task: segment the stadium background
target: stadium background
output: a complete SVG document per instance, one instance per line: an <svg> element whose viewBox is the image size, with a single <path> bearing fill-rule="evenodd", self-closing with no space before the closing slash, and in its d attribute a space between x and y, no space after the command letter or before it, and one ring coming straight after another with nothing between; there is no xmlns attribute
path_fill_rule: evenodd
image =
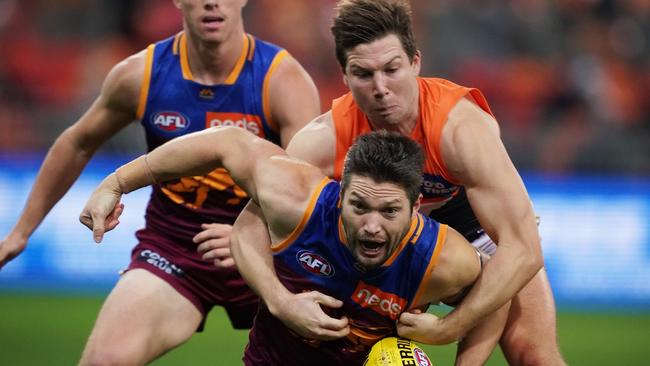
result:
<svg viewBox="0 0 650 366"><path fill-rule="evenodd" d="M504 142L522 175L542 221L540 228L546 264L559 309L559 332L561 347L569 363L576 365L648 364L650 322L650 3L644 0L437 0L414 0L415 35L423 55L423 75L445 77L462 84L478 87L485 93L501 125ZM124 57L180 30L180 15L168 0L57 0L0 0L0 221L0 235L4 237L19 214L43 156L55 138L90 105L110 67ZM0 271L0 365L75 364L103 297L117 279L117 271L125 266L134 240L133 231L142 225L142 213L149 191L143 190L125 197L126 211L121 227L97 247L76 218L94 186L112 169L145 151L142 130L135 124L105 146L80 179L37 230L24 254ZM331 99L344 91L329 32L334 0L250 0L245 10L246 31L284 46L305 65L319 88L325 111ZM230 330L222 310L211 314L205 332L154 364L237 365L246 340L246 332ZM454 346L425 348L437 365L451 364ZM506 364L497 353L488 364Z"/></svg>

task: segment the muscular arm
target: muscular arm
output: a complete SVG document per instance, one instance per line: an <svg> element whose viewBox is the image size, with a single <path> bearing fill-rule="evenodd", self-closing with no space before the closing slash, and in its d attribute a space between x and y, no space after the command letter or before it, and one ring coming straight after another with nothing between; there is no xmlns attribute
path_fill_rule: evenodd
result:
<svg viewBox="0 0 650 366"><path fill-rule="evenodd" d="M101 241L106 228L114 228L112 213L117 207L122 194L127 193L158 181L164 181L185 176L202 175L222 166L227 169L235 182L246 191L249 196L260 205L275 237L283 238L289 235L302 216L312 190L324 178L319 170L312 166L288 157L282 148L258 137L243 129L235 127L214 127L202 131L189 134L169 141L150 152L124 165L106 178L94 192L80 216L80 221L94 231L94 237L97 242Z"/></svg>
<svg viewBox="0 0 650 366"><path fill-rule="evenodd" d="M479 221L488 234L499 246L463 302L442 320L447 342L459 338L486 316L504 305L539 271L543 264L539 239L534 215L528 195L521 179L509 158L499 137L496 122L471 101L463 98L453 109L443 130L441 141L442 156L450 172L465 186L470 203Z"/></svg>
<svg viewBox="0 0 650 366"><path fill-rule="evenodd" d="M106 77L99 96L81 118L58 137L49 151L41 167L21 215L10 233L0 243L0 267L19 254L25 247L28 239L52 208L70 188L97 149L108 139L135 119L138 99L144 68L144 50L116 65Z"/></svg>
<svg viewBox="0 0 650 366"><path fill-rule="evenodd" d="M336 319L329 316L322 311L321 306L336 308L343 306L341 301L316 291L294 294L288 291L280 281L274 270L269 238L266 223L259 207L251 200L236 221L231 238L231 248L233 256L240 272L247 283L265 302L270 312L284 323L288 327L304 337L329 340L346 336L349 331L347 318Z"/></svg>
<svg viewBox="0 0 650 366"><path fill-rule="evenodd" d="M254 202L250 202L242 212L234 226L231 243L231 250L239 271L248 283L264 300L270 312L284 322L287 326L305 337L326 340L345 336L349 330L346 319L332 319L322 311L319 304L331 307L341 307L342 302L325 295L313 292L308 294L291 294L280 282L274 270L271 249L271 240L266 226ZM327 112L313 121L297 133L286 150L288 154L317 166L327 175L331 175L333 171L334 151L334 136L331 127L331 113Z"/></svg>
<svg viewBox="0 0 650 366"><path fill-rule="evenodd" d="M421 297L419 305L442 302L449 304L463 303L463 298L472 287L479 276L483 267L488 263L489 256L485 253L479 257L478 252L469 243L466 239L453 229L449 228L439 259L425 285L425 291ZM509 307L508 303L485 319L467 333L458 346L456 361L456 365L475 365L484 364L491 354L498 341L506 323ZM402 314L397 325L398 335L428 344L441 344L437 330L443 320L432 314L415 310Z"/></svg>

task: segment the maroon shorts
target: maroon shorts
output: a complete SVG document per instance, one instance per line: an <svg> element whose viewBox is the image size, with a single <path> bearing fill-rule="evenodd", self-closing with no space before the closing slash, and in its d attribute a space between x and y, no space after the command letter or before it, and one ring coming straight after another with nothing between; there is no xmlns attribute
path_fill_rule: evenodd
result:
<svg viewBox="0 0 650 366"><path fill-rule="evenodd" d="M259 300L255 293L248 287L236 268L223 269L217 268L210 262L202 261L194 244L185 245L172 242L165 238L142 229L137 235L140 240L139 244L133 249L131 261L128 269L142 268L162 279L190 301L202 313L204 318L215 305L224 306L234 329L247 329L252 326L254 317L257 311Z"/></svg>

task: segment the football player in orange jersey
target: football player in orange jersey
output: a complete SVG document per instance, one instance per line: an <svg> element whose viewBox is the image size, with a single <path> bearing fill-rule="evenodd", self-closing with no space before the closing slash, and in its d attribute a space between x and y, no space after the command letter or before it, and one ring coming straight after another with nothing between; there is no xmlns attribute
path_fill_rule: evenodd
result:
<svg viewBox="0 0 650 366"><path fill-rule="evenodd" d="M170 139L217 124L247 126L259 136L285 146L297 130L320 113L320 103L315 85L299 63L280 48L244 32L242 13L246 0L173 0L183 16L183 32L157 43L115 65L106 78L99 96L82 117L56 140L44 161L21 216L11 232L0 242L0 267L22 252L30 236L53 206L69 189L98 148L112 136L135 120L139 120L145 129L150 150ZM204 177L189 177L155 186L146 214L146 227L137 232L138 243L133 252L131 263L104 303L82 355L81 364L144 364L186 341L201 327L206 315L214 305L224 306L235 328L249 328L257 308L257 297L245 284L237 272L229 252L229 238L233 222L246 201L245 196L226 174L219 170Z"/></svg>

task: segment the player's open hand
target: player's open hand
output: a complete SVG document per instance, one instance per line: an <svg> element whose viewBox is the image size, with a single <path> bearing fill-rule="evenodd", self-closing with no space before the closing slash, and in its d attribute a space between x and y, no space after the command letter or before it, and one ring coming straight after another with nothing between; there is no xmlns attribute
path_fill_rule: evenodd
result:
<svg viewBox="0 0 650 366"><path fill-rule="evenodd" d="M0 241L0 269L6 264L21 253L25 248L27 243L27 239L14 234L10 234Z"/></svg>
<svg viewBox="0 0 650 366"><path fill-rule="evenodd" d="M347 317L342 317L341 319L333 318L326 313L321 306L328 308L340 308L343 304L343 302L332 297L321 293L317 291L311 291L298 294L292 294L279 308L280 310L274 315L280 319L284 324L299 335L309 339L326 340L333 340L347 336L350 331Z"/></svg>
<svg viewBox="0 0 650 366"><path fill-rule="evenodd" d="M79 217L80 222L93 231L94 242L99 243L102 241L104 233L113 229L119 224L119 217L123 211L124 205L119 202L122 195L117 179L114 174L111 174L97 187L86 204Z"/></svg>
<svg viewBox="0 0 650 366"><path fill-rule="evenodd" d="M211 223L201 225L202 231L193 237L193 242L198 244L197 251L201 254L204 261L213 262L216 267L223 268L233 267L235 263L230 251L230 237L232 230L232 225Z"/></svg>
<svg viewBox="0 0 650 366"><path fill-rule="evenodd" d="M445 325L444 319L432 314L424 312L418 309L414 309L401 314L397 322L397 331L399 336L411 339L418 342L435 345L442 345L451 343L457 341L458 337L450 332Z"/></svg>

